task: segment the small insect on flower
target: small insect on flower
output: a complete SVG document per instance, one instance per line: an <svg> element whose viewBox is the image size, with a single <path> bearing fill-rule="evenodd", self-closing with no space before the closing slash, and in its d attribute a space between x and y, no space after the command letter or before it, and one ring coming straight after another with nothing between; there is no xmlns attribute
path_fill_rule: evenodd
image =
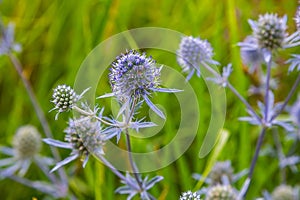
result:
<svg viewBox="0 0 300 200"><path fill-rule="evenodd" d="M197 76L199 77L201 73L200 72L200 66L206 64L217 64L219 63L213 60L212 61L213 51L213 50L209 42L206 41L199 38L195 38L191 36L184 36L186 37L182 37L179 47L177 51L177 60L178 64L182 67L183 71L189 73L186 79L188 81L196 71Z"/></svg>
<svg viewBox="0 0 300 200"><path fill-rule="evenodd" d="M57 115L56 113L55 119L57 119L59 114L63 112L66 112L72 110L73 106L81 99L83 95L88 89L84 90L80 95L76 94L76 93L70 86L66 85L58 85L54 90L51 102L54 103L55 106L50 112L54 110L58 110Z"/></svg>

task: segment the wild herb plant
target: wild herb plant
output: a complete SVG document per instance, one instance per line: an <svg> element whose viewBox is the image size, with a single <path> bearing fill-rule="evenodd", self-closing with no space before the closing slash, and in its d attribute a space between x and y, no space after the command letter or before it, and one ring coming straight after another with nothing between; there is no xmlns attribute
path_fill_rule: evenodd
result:
<svg viewBox="0 0 300 200"><path fill-rule="evenodd" d="M114 98L120 106L115 116L100 105L91 106L85 97L90 88L77 92L70 86L64 84L58 86L54 89L51 101L55 107L50 111L56 111L55 119L59 120L59 113L73 111L73 117L69 119L65 134L64 141L54 139L44 113L40 107L30 83L23 74L21 64L14 53L20 51L22 47L14 41L13 26L0 24L1 35L0 48L0 54L8 57L12 63L23 83L43 129L46 138L42 139L37 129L31 125L22 126L16 132L13 142L13 148L7 147L1 147L1 152L11 157L0 160L0 178L8 178L38 190L55 198L76 198L68 188L68 176L65 170L64 166L78 159L82 162L82 167L85 167L90 157L94 156L98 159L119 178L123 186L116 188L115 193L128 195L126 199L156 199L150 192L155 184L163 180L163 176L155 176L151 178L141 173L132 154L132 139L130 133L134 129L138 134L141 129L152 127L157 124L146 120L147 116L140 117L139 113L142 106L146 105L157 115L164 120L166 116L151 100L152 95L162 92L167 93L185 92L177 89L170 89L161 87L161 74L162 66L158 65L153 58L144 53L134 50L129 50L118 56L111 65L108 77L112 92L103 95L98 98ZM238 118L252 125L257 126L260 130L255 151L249 168L235 174L230 161L217 162L207 177L197 174L192 175L199 182L203 181L206 185L200 188L196 186L194 191L183 192L179 198L183 200L214 199L246 199L248 189L256 184L253 178L254 170L263 146L263 141L267 134L272 134L274 141L273 154L268 154L278 159L281 182L271 193L265 191L257 196L263 195L265 200L290 199L295 200L299 199L299 189L295 186L289 186L286 172L289 168L295 175L299 174L297 165L300 161L300 157L297 148L300 138L299 99L293 105L287 106L295 94L300 81L300 74L296 79L286 98L280 103L276 97L276 88L281 82L272 75L272 70L289 64L289 73L294 73L300 69L300 55L294 53L284 64L276 62L280 52L300 45L300 6L296 14L295 19L297 30L291 34L287 34L287 16L280 17L276 14L268 14L260 15L257 21L249 20L252 32L243 42L237 43L241 50L241 58L245 64L249 66L249 73L257 75L259 79L258 84L249 88L249 94L259 94L263 96L263 100L253 104L240 94L230 81L231 72L237 67L230 64L222 68L222 74L218 73L211 65L221 65L213 59L213 48L209 42L198 37L183 36L177 52L177 62L182 68L182 72L187 74L186 81L190 81L195 73L200 78L202 69L209 71L211 75L207 80L231 91L246 108L248 116ZM130 170L124 173L106 159L105 154L107 149L105 144L112 141L117 143L125 141ZM39 180L31 180L26 178L26 173L31 164L36 164L46 177ZM42 141L50 146L53 159L39 154L40 150ZM61 159L56 148L70 149L70 154L67 158ZM284 141L292 140L293 145L286 154L283 149ZM240 189L236 184L244 175L248 175ZM283 118L281 114L288 114L290 118ZM285 133L283 138L280 133Z"/></svg>

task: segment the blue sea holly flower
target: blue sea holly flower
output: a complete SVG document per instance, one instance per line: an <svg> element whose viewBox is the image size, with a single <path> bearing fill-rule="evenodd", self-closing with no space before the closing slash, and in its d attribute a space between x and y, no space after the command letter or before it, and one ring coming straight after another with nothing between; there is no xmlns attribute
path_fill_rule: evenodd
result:
<svg viewBox="0 0 300 200"><path fill-rule="evenodd" d="M181 195L179 200L201 200L201 199L200 195L195 192L194 193L190 191L186 191L188 192L183 192L182 195Z"/></svg>
<svg viewBox="0 0 300 200"><path fill-rule="evenodd" d="M209 42L206 41L199 38L195 38L191 36L184 36L186 37L182 37L179 47L177 51L177 60L178 64L182 67L183 71L184 72L188 73L188 75L186 79L188 81L192 76L196 71L197 76L200 77L200 66L204 64L217 64L219 63L213 60L212 61L213 51L213 50Z"/></svg>
<svg viewBox="0 0 300 200"><path fill-rule="evenodd" d="M237 44L245 51L252 51L261 52L263 56L264 61L269 62L270 55L273 51L277 51L279 49L284 49L293 47L299 45L300 37L298 31L290 35L286 32L287 26L287 16L280 17L276 14L268 14L260 15L257 21L250 20L248 21L251 27L253 32L250 37L252 37L251 41L245 41Z"/></svg>
<svg viewBox="0 0 300 200"><path fill-rule="evenodd" d="M83 164L82 163L83 168L86 165L90 155L90 153L99 154L104 154L103 147L105 143L105 135L101 132L102 130L101 125L99 121L93 121L91 118L82 118L74 120L70 119L67 127L64 132L66 133L65 138L65 142L60 141L49 138L43 139L44 142L50 145L61 148L67 149L71 149L72 151L69 157L57 163L51 171L52 172L65 165L78 158L80 158Z"/></svg>
<svg viewBox="0 0 300 200"><path fill-rule="evenodd" d="M122 106L121 111L125 110L126 106L131 106L135 101L135 103L140 100L144 100L153 111L161 117L165 118L164 114L153 104L149 98L152 92L178 92L181 90L162 88L160 88L160 79L161 71L162 67L157 67L154 60L150 57L147 57L145 53L141 54L134 50L130 50L125 53L120 55L116 59L112 64L109 74L109 81L112 89L112 93L101 96L100 98L115 96L119 102Z"/></svg>
<svg viewBox="0 0 300 200"><path fill-rule="evenodd" d="M89 89L84 90L79 96L70 86L66 85L58 85L54 90L52 95L52 99L51 101L55 106L54 108L49 111L57 110L57 115L56 113L55 119L57 119L59 114L63 112L66 112L72 110L73 106L81 99L84 94Z"/></svg>
<svg viewBox="0 0 300 200"><path fill-rule="evenodd" d="M240 51L242 60L245 65L249 66L249 72L252 73L257 70L259 66L263 63L263 57L262 50L260 49L248 49L247 47L241 46L241 47ZM257 44L257 39L252 36L247 36L243 42L244 43L255 44L253 45Z"/></svg>
<svg viewBox="0 0 300 200"><path fill-rule="evenodd" d="M1 147L0 150L3 153L12 157L1 159L0 162L0 177L7 177L13 175L17 172L19 176L24 176L30 166L33 162L40 166L47 168L53 162L52 159L40 156L39 152L41 148L41 143L42 143L40 134L34 126L30 125L26 125L20 127L16 132L13 139L13 148L7 147Z"/></svg>
<svg viewBox="0 0 300 200"><path fill-rule="evenodd" d="M130 173L126 173L126 180L122 180L121 182L126 185L117 188L115 192L121 194L128 194L127 200L131 200L134 196L139 194L140 195L140 199L144 200L155 200L156 198L151 195L148 191L149 190L157 183L164 179L163 178L162 176L156 176L149 180L148 181L148 177L145 177L142 181L142 178L139 174L139 180L141 180L141 185L138 184L136 179L133 177L128 174Z"/></svg>

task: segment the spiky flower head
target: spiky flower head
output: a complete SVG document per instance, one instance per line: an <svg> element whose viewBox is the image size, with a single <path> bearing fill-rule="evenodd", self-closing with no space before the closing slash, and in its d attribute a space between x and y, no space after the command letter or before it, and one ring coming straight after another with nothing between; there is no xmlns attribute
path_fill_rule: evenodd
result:
<svg viewBox="0 0 300 200"><path fill-rule="evenodd" d="M274 191L272 193L272 200L296 200L296 196L295 195L292 187L290 186L285 185L281 185L277 187L276 187Z"/></svg>
<svg viewBox="0 0 300 200"><path fill-rule="evenodd" d="M180 195L180 200L199 200L201 199L199 193L198 195L195 191L194 193L190 191L186 191L188 192L183 192L181 196Z"/></svg>
<svg viewBox="0 0 300 200"><path fill-rule="evenodd" d="M55 108L51 110L58 110L58 113L65 112L71 110L73 106L80 98L80 96L75 93L75 92L70 86L66 85L58 85L54 90L51 102L54 103L55 107Z"/></svg>
<svg viewBox="0 0 300 200"><path fill-rule="evenodd" d="M141 54L134 50L130 50L125 53L120 55L116 59L112 64L112 67L110 68L109 79L113 92L117 99L123 102L133 97L139 98L142 95L150 93L154 89L158 87L160 80L160 70L162 69L156 67L155 61L151 57L147 57L145 53Z"/></svg>
<svg viewBox="0 0 300 200"><path fill-rule="evenodd" d="M298 6L294 19L295 21L297 30L300 31L300 6Z"/></svg>
<svg viewBox="0 0 300 200"><path fill-rule="evenodd" d="M30 125L26 125L21 127L17 130L15 135L13 139L13 146L16 153L17 158L22 159L26 159L34 157L40 150L41 146L41 137L38 131L34 126Z"/></svg>
<svg viewBox="0 0 300 200"><path fill-rule="evenodd" d="M203 40L198 37L197 38L190 36L184 36L186 37L182 37L179 47L177 51L177 61L178 63L182 68L184 72L190 73L187 79L191 78L191 77L196 70L198 76L200 76L200 66L204 63L208 63L217 64L217 62L212 60L213 52L213 50L210 44L210 43L205 40Z"/></svg>
<svg viewBox="0 0 300 200"><path fill-rule="evenodd" d="M103 150L104 142L105 139L103 134L101 134L101 129L102 131L101 125L99 121L95 121L89 118L88 119L82 118L75 120L70 119L68 123L68 127L63 131L66 133L65 137L65 141L66 141L72 145L73 151L76 151L80 157L82 161L83 161L88 158L90 152L104 154Z"/></svg>
<svg viewBox="0 0 300 200"><path fill-rule="evenodd" d="M206 195L206 199L204 200L237 200L237 196L236 193L233 188L229 185L217 185L212 187L208 190L208 191Z"/></svg>
<svg viewBox="0 0 300 200"><path fill-rule="evenodd" d="M229 182L227 184L231 183L233 179L233 169L230 161L225 161L223 162L219 162L215 163L215 164L212 169L209 175L210 180L211 178L212 185L220 184L224 184L224 180L225 181Z"/></svg>
<svg viewBox="0 0 300 200"><path fill-rule="evenodd" d="M287 20L287 17L285 16L281 18L276 15L278 14L268 14L268 13L264 15L260 15L258 21L253 21L249 20L249 22L253 30L253 36L257 39L259 47L262 49L265 48L272 51L283 47L284 41L284 40L287 36L286 30L287 28L286 24Z"/></svg>

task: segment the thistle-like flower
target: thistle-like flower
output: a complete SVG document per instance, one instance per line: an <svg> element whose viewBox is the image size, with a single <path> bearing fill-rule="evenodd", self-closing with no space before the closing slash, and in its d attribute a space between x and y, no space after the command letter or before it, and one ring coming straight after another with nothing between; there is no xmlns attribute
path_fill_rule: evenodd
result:
<svg viewBox="0 0 300 200"><path fill-rule="evenodd" d="M148 180L148 176L143 179L139 174L139 180L141 180L141 185L139 185L136 179L129 175L129 173L127 173L126 176L126 180L124 180L120 181L126 185L117 188L115 192L121 194L128 194L127 200L131 200L134 196L139 194L140 195L140 199L156 199L149 193L148 189L149 191L154 185L164 179L163 178L162 176L156 176Z"/></svg>
<svg viewBox="0 0 300 200"><path fill-rule="evenodd" d="M157 68L154 60L150 57L146 57L145 53L141 54L136 51L132 50L120 55L112 64L112 68L110 68L109 78L112 90L115 95L121 102L125 102L129 98L140 98L142 95L149 94L151 91L159 86L160 78L160 72L161 68Z"/></svg>
<svg viewBox="0 0 300 200"><path fill-rule="evenodd" d="M279 185L281 186L276 187L274 191L273 190L271 197L272 195L272 200L294 200L299 199L295 197L297 196L294 190L291 186L283 185Z"/></svg>
<svg viewBox="0 0 300 200"><path fill-rule="evenodd" d="M70 86L66 85L59 85L54 89L51 102L54 103L55 107L51 110L49 111L57 110L57 115L56 113L55 119L57 119L59 114L63 112L66 112L72 110L73 106L81 99L83 95L88 89L84 90L80 95L76 94L76 93Z"/></svg>
<svg viewBox="0 0 300 200"><path fill-rule="evenodd" d="M263 63L263 57L261 49L249 49L243 46L242 46L240 50L242 60L244 64L249 66L249 72L252 73ZM243 42L243 43L247 43L251 44L256 45L257 41L253 36L247 36Z"/></svg>
<svg viewBox="0 0 300 200"><path fill-rule="evenodd" d="M0 55L8 54L9 53L13 51L18 52L22 51L21 50L21 45L16 43L15 44L14 37L14 25L10 23L7 27L4 26L0 20Z"/></svg>
<svg viewBox="0 0 300 200"><path fill-rule="evenodd" d="M195 192L194 193L190 191L186 191L188 192L183 192L181 196L180 195L180 200L201 200L201 199L200 195Z"/></svg>
<svg viewBox="0 0 300 200"><path fill-rule="evenodd" d="M212 61L213 51L213 50L209 42L206 41L199 38L195 38L191 36L184 36L186 37L182 37L179 47L177 51L177 60L178 64L182 67L183 71L189 73L186 79L188 81L192 76L196 71L197 76L200 77L200 66L206 64L217 64L219 63L213 60Z"/></svg>
<svg viewBox="0 0 300 200"><path fill-rule="evenodd" d="M222 184L225 185L229 185L234 183L240 179L242 177L247 174L247 170L243 170L237 173L233 173L234 171L231 164L231 161L227 160L228 161L222 161L216 162L208 176L205 180L205 184L206 183L211 186L214 185ZM197 180L201 180L202 178L203 177L199 174L194 173L193 176L193 178Z"/></svg>
<svg viewBox="0 0 300 200"><path fill-rule="evenodd" d="M237 200L237 192L229 185L215 185L217 186L212 186L208 191L206 195L206 196L205 200Z"/></svg>
<svg viewBox="0 0 300 200"><path fill-rule="evenodd" d="M25 159L34 157L40 150L41 146L41 137L39 133L35 127L30 125L28 125L19 128L16 133L13 140L13 146L16 152L16 156L21 159Z"/></svg>
<svg viewBox="0 0 300 200"><path fill-rule="evenodd" d="M268 14L268 13L264 15L260 15L258 21L256 22L250 20L249 22L253 30L253 36L257 39L259 47L262 49L265 48L270 50L274 50L279 48L283 48L284 40L287 36L286 30L287 28L286 24L287 22L287 18L285 15L283 18L279 18L276 14Z"/></svg>
<svg viewBox="0 0 300 200"><path fill-rule="evenodd" d="M161 117L165 118L164 114L153 104L149 98L152 92L178 92L181 90L162 88L159 87L160 83L160 72L163 67L157 68L155 62L151 57L147 57L145 53L141 54L134 50L130 50L125 53L118 56L116 60L112 63L112 67L110 68L109 79L112 89L112 93L106 94L98 98L102 98L114 96L122 105L121 112L127 107L131 107L133 103L136 105L139 100L143 99L153 111Z"/></svg>
<svg viewBox="0 0 300 200"><path fill-rule="evenodd" d="M251 40L238 43L244 52L261 52L265 62L269 62L271 56L269 55L274 51L280 49L284 49L294 47L299 45L300 36L298 32L296 32L290 35L286 32L287 26L287 16L283 16L281 19L277 14L268 14L260 15L258 21L248 20L249 23L254 33L250 36Z"/></svg>
<svg viewBox="0 0 300 200"><path fill-rule="evenodd" d="M40 150L41 146L41 137L38 131L34 126L30 125L26 125L21 127L17 130L15 135L13 139L13 148L7 147L1 147L1 152L12 157L0 160L0 167L6 167L0 170L0 176L5 177L10 176L18 172L18 175L22 176L26 173L32 162L36 163L40 166L47 166L52 164L52 160L48 158L43 157L38 154Z"/></svg>
<svg viewBox="0 0 300 200"><path fill-rule="evenodd" d="M70 156L63 160L57 163L55 167L50 171L52 172L65 165L78 158L80 158L83 163L82 166L85 167L89 158L90 153L99 154L104 154L103 147L105 143L105 135L101 132L102 130L101 125L99 121L93 121L91 118L82 118L74 120L70 119L67 127L64 132L66 133L65 138L65 142L63 142L49 138L44 139L43 141L48 144L53 146L72 150Z"/></svg>

